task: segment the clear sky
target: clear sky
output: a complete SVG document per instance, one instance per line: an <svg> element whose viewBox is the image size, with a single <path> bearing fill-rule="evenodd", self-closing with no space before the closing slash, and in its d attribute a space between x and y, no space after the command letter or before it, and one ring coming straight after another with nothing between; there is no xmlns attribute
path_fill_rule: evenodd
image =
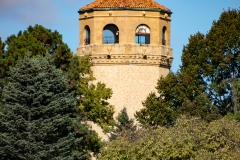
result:
<svg viewBox="0 0 240 160"><path fill-rule="evenodd" d="M75 53L79 43L78 16L77 10L82 7L94 1L95 0L0 0L0 36L4 41L9 35L16 34L21 30L25 30L30 25L38 24L52 30L56 30L63 35L63 41L68 44L72 51ZM226 11L229 8L240 8L240 0L154 0L157 2L171 9L172 13L171 34L171 45L174 51L174 58L173 65L171 69L172 71L176 72L181 64L182 47L187 44L189 36L199 32L206 34L211 27L213 20L217 20L223 11L223 7Z"/></svg>

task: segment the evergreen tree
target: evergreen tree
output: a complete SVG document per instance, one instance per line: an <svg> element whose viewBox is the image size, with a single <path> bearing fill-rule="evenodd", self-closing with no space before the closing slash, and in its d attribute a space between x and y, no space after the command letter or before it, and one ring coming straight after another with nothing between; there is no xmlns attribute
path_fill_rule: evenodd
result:
<svg viewBox="0 0 240 160"><path fill-rule="evenodd" d="M29 56L18 62L15 67L11 68L9 72L8 84L4 90L4 96L5 106L7 110L6 114L0 113L0 159L4 160L17 159L21 160L50 159L65 159L69 160L74 159L87 159L86 149L81 144L83 140L83 137L79 137L73 126L77 124L81 128L86 130L86 126L79 123L76 114L76 98L73 93L67 87L68 81L63 74L61 70L57 69L53 64L50 55L47 54L45 57L41 56L37 56L31 59Z"/></svg>
<svg viewBox="0 0 240 160"><path fill-rule="evenodd" d="M4 50L5 45L2 41L0 36L0 112L2 112L4 110L2 100L3 97L2 96L3 89L5 82L5 71L4 64L4 60L3 58L5 53Z"/></svg>
<svg viewBox="0 0 240 160"><path fill-rule="evenodd" d="M129 118L129 116L128 116L126 108L124 107L120 112L116 118L117 122L114 125L115 127L112 133L111 132L110 140L112 140L116 139L116 137L120 135L125 134L124 132L127 132L127 134L130 134L129 132L133 132L136 131L136 125L134 125L134 120Z"/></svg>
<svg viewBox="0 0 240 160"><path fill-rule="evenodd" d="M111 88L106 88L105 84L101 83L97 83L96 85L92 84L91 81L95 80L92 73L91 68L91 63L89 60L89 56L83 57L79 57L73 54L67 45L62 40L62 36L56 31L52 31L43 27L43 26L38 25L33 26L29 26L24 32L20 31L17 35L13 35L7 38L5 43L7 48L0 61L0 71L3 71L0 76L0 81L6 79L7 75L6 74L10 67L14 67L18 61L22 59L26 54L28 52L30 52L29 56L31 57L37 55L45 55L46 53L50 53L53 60L55 66L63 71L63 73L69 80L68 88L74 91L75 96L78 97L78 102L79 108L83 111L80 113L84 113L86 120L92 121L100 125L105 131L109 131L109 126L113 126L113 119L114 109L106 100L110 98L112 94ZM4 82L1 87L6 86L6 80Z"/></svg>
<svg viewBox="0 0 240 160"><path fill-rule="evenodd" d="M67 45L62 42L62 36L56 31L52 32L52 31L43 27L39 25L35 25L34 27L30 26L24 32L20 31L17 35L13 35L9 36L5 42L6 47L6 51L1 56L0 64L1 66L1 74L0 79L2 88L7 84L6 77L8 76L7 73L8 72L10 67L14 67L18 61L25 57L26 53L28 53L30 57L37 55L45 55L46 53L50 53L53 55L52 57L57 68L61 68L64 72L65 73L71 58L72 58L72 54L69 49Z"/></svg>

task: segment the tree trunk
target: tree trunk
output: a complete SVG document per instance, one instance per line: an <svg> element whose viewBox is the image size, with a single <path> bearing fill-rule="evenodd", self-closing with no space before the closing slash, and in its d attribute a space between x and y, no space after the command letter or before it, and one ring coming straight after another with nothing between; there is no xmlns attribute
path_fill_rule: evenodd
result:
<svg viewBox="0 0 240 160"><path fill-rule="evenodd" d="M238 102L237 101L237 89L238 88L234 87L232 89L232 95L233 109L235 115L237 111Z"/></svg>

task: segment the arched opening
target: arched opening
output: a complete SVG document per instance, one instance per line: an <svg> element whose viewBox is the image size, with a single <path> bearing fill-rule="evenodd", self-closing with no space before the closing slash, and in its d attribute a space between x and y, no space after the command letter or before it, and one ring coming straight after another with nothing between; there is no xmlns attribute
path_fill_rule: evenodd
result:
<svg viewBox="0 0 240 160"><path fill-rule="evenodd" d="M90 43L90 30L89 26L85 26L85 31L86 33L85 38L84 42L85 40L85 45L89 45Z"/></svg>
<svg viewBox="0 0 240 160"><path fill-rule="evenodd" d="M150 44L150 30L148 26L146 25L141 24L143 25L139 25L136 30L135 37L135 42L138 44Z"/></svg>
<svg viewBox="0 0 240 160"><path fill-rule="evenodd" d="M105 26L103 30L103 44L112 44L119 43L119 30L117 26L113 24L109 24Z"/></svg>
<svg viewBox="0 0 240 160"><path fill-rule="evenodd" d="M167 29L165 25L162 29L162 45L166 45L166 31Z"/></svg>

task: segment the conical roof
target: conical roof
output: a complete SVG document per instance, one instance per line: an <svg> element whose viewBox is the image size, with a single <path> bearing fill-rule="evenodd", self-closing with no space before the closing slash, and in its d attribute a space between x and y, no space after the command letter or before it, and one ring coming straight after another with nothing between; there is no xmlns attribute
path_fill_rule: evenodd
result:
<svg viewBox="0 0 240 160"><path fill-rule="evenodd" d="M140 8L155 9L159 9L167 11L171 12L169 11L171 10L162 5L158 3L153 0L95 0L95 1L81 8L80 7L80 11L92 9L109 8Z"/></svg>

